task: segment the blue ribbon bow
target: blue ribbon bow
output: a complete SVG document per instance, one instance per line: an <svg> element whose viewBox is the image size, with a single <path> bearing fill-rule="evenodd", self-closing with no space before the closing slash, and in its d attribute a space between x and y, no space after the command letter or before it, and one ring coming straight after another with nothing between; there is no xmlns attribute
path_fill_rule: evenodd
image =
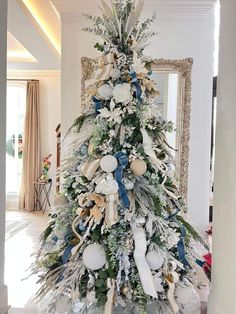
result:
<svg viewBox="0 0 236 314"><path fill-rule="evenodd" d="M119 152L115 154L115 158L116 157L118 161L118 165L115 172L115 178L118 184L119 188L119 194L124 206L127 208L131 207L130 206L130 202L125 188L122 178L123 178L123 171L126 167L128 164L128 159L126 155L122 152Z"/></svg>

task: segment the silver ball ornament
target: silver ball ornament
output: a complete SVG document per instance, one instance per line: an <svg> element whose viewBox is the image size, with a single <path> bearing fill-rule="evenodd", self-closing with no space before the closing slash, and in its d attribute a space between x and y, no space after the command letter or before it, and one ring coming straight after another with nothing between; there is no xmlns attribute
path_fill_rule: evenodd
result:
<svg viewBox="0 0 236 314"><path fill-rule="evenodd" d="M151 251L146 254L146 259L149 266L151 270L157 270L161 268L164 262L164 258L161 252L155 251Z"/></svg>

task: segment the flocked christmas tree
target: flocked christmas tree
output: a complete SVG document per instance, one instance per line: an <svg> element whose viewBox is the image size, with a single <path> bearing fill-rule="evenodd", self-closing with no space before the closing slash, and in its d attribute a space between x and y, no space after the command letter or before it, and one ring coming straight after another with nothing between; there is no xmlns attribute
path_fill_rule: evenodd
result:
<svg viewBox="0 0 236 314"><path fill-rule="evenodd" d="M173 177L173 160L166 139L166 132L172 131L172 123L163 121L158 108L152 101L158 93L150 77L152 61L143 55L143 50L154 33L149 30L150 24L155 20L155 16L142 22L139 21L143 6L143 1L127 0L113 0L111 8L102 1L102 17L87 16L92 22L92 26L86 30L102 37L102 42L95 46L102 54L97 63L97 69L93 79L86 82L87 98L83 113L75 122L64 144L67 152L60 171L64 177L60 195L56 197L49 224L42 236L42 246L33 269L40 274L41 287L38 293L38 299L44 299L42 313L187 313L192 314L199 312L200 302L196 290L202 283L198 281L200 272L196 262L196 242L202 242L195 230L187 223L181 215L183 204Z"/></svg>

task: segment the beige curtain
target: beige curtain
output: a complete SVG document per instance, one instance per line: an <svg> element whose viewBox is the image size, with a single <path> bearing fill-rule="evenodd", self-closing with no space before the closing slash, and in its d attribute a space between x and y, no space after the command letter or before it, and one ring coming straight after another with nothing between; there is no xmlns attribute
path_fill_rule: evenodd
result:
<svg viewBox="0 0 236 314"><path fill-rule="evenodd" d="M20 191L19 204L19 208L28 211L32 211L34 208L34 187L33 183L39 179L41 168L40 136L40 120L39 113L40 115L39 104L39 81L28 81L27 84L26 111L24 130L23 139L23 161L22 178Z"/></svg>

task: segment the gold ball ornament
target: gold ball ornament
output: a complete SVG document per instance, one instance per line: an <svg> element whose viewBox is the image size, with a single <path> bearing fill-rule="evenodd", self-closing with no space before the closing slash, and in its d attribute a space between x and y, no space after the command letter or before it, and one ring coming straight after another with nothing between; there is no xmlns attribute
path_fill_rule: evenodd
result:
<svg viewBox="0 0 236 314"><path fill-rule="evenodd" d="M144 174L147 170L147 166L145 162L145 161L138 159L134 160L133 160L130 165L130 168L134 174L134 175L139 176L145 175Z"/></svg>
<svg viewBox="0 0 236 314"><path fill-rule="evenodd" d="M121 291L123 295L127 295L127 294L129 291L129 287L125 285L125 286L122 287Z"/></svg>

